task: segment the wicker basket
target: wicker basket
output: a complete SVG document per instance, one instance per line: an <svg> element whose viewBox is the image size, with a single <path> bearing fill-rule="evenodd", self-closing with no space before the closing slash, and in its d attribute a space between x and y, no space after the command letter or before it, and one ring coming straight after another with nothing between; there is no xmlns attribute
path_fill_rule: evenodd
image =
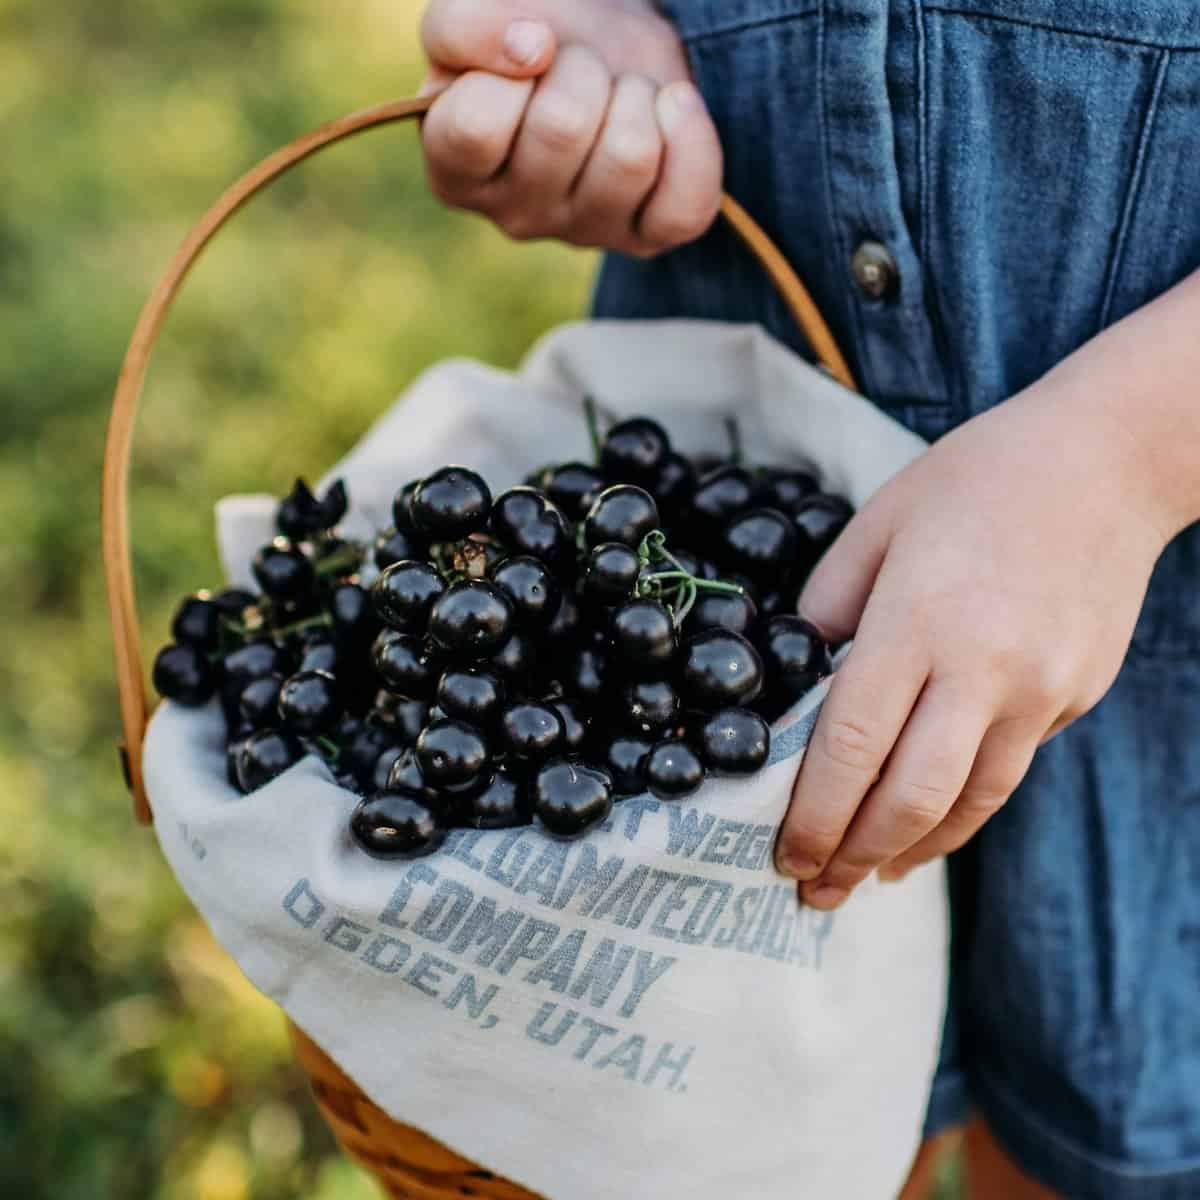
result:
<svg viewBox="0 0 1200 1200"><path fill-rule="evenodd" d="M365 130L418 116L428 109L432 96L386 104L333 121L277 151L234 184L196 225L177 252L143 309L127 351L113 402L106 443L102 495L102 538L124 741L119 751L139 822L149 824L152 812L144 789L141 758L148 713L128 534L127 479L136 409L152 349L171 304L200 253L224 223L258 191L299 162L328 145ZM415 1128L396 1122L374 1103L305 1034L291 1026L296 1059L309 1075L320 1110L347 1153L373 1173L391 1196L428 1200L473 1196L497 1200L537 1200L533 1193L489 1172ZM846 387L855 387L850 372L817 308L781 253L738 204L726 194L720 207L723 217L765 269L823 365Z"/></svg>

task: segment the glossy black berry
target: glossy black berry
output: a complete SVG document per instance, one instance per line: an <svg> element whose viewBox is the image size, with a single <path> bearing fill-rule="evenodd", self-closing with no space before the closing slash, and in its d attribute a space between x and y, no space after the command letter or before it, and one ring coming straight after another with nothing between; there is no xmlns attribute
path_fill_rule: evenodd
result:
<svg viewBox="0 0 1200 1200"><path fill-rule="evenodd" d="M193 706L203 704L214 695L218 678L204 651L193 645L183 644L172 644L163 648L156 657L153 669L153 683L159 694L182 705Z"/></svg>
<svg viewBox="0 0 1200 1200"><path fill-rule="evenodd" d="M633 417L619 422L611 427L601 446L600 455L600 468L611 481L650 484L670 450L669 437L658 423L647 417Z"/></svg>
<svg viewBox="0 0 1200 1200"><path fill-rule="evenodd" d="M171 625L172 638L178 643L192 645L202 650L209 651L216 649L220 637L222 612L212 598L206 595L198 595L185 598L177 610Z"/></svg>
<svg viewBox="0 0 1200 1200"><path fill-rule="evenodd" d="M382 753L390 747L396 746L396 741L388 729L368 723L361 726L348 741L341 743L339 766L356 777L363 787L370 783L374 766Z"/></svg>
<svg viewBox="0 0 1200 1200"><path fill-rule="evenodd" d="M303 478L297 478L291 491L280 503L276 512L276 527L283 536L294 541L302 541L322 527L320 505Z"/></svg>
<svg viewBox="0 0 1200 1200"><path fill-rule="evenodd" d="M278 709L279 698L284 681L283 677L273 674L250 681L241 692L238 706L239 716L244 723L255 730L277 727L283 722Z"/></svg>
<svg viewBox="0 0 1200 1200"><path fill-rule="evenodd" d="M501 647L484 660L485 665L509 681L510 687L524 685L533 682L537 667L537 649L531 638L522 632L518 631L511 634Z"/></svg>
<svg viewBox="0 0 1200 1200"><path fill-rule="evenodd" d="M748 637L758 617L758 609L749 592L736 593L730 592L701 590L684 623L684 634L689 635L708 629L725 629Z"/></svg>
<svg viewBox="0 0 1200 1200"><path fill-rule="evenodd" d="M688 639L681 648L680 677L681 698L686 705L703 710L709 710L751 703L762 689L764 674L763 665L758 653L748 640L738 634L722 629L704 631Z"/></svg>
<svg viewBox="0 0 1200 1200"><path fill-rule="evenodd" d="M570 657L562 677L562 682L568 694L576 697L585 710L594 711L607 691L609 669L607 660L604 655L593 647L581 647Z"/></svg>
<svg viewBox="0 0 1200 1200"><path fill-rule="evenodd" d="M410 749L405 749L391 761L384 790L406 792L435 812L444 806L440 804L437 791L430 786L425 779L414 751Z"/></svg>
<svg viewBox="0 0 1200 1200"><path fill-rule="evenodd" d="M330 530L342 520L348 508L348 493L344 480L338 479L331 484L319 502L319 530Z"/></svg>
<svg viewBox="0 0 1200 1200"><path fill-rule="evenodd" d="M412 518L418 532L432 541L454 541L484 527L490 514L492 499L490 490L482 477L470 469L460 466L445 466L424 478L413 493L411 504Z"/></svg>
<svg viewBox="0 0 1200 1200"><path fill-rule="evenodd" d="M242 750L247 740L257 731L251 730L245 732L239 731L231 735L226 747L225 760L225 774L227 782L232 786L241 790L237 770L237 764Z"/></svg>
<svg viewBox="0 0 1200 1200"><path fill-rule="evenodd" d="M656 503L649 493L637 486L618 484L604 490L597 496L587 514L584 524L584 535L589 548L608 542L620 542L637 549L645 535L659 527L660 518Z"/></svg>
<svg viewBox="0 0 1200 1200"><path fill-rule="evenodd" d="M424 700L412 699L383 690L376 695L369 719L375 724L387 730L394 741L405 746L412 745L428 721L430 708Z"/></svg>
<svg viewBox="0 0 1200 1200"><path fill-rule="evenodd" d="M622 722L629 728L643 734L656 733L675 723L679 718L680 706L678 695L673 685L665 679L632 680L625 684L621 692L619 711Z"/></svg>
<svg viewBox="0 0 1200 1200"><path fill-rule="evenodd" d="M324 671L336 676L342 664L342 652L334 642L326 639L309 641L301 649L297 672L316 670Z"/></svg>
<svg viewBox="0 0 1200 1200"><path fill-rule="evenodd" d="M284 602L294 602L307 596L311 591L315 578L312 564L300 550L280 538L260 548L251 565L254 575L262 591L273 600Z"/></svg>
<svg viewBox="0 0 1200 1200"><path fill-rule="evenodd" d="M808 497L800 504L793 518L800 538L801 554L810 561L815 561L834 541L853 515L853 507L841 497L826 493L818 493Z"/></svg>
<svg viewBox="0 0 1200 1200"><path fill-rule="evenodd" d="M410 481L401 488L396 494L393 501L393 525L396 530L416 537L420 536L415 523L412 508L412 502L414 494L422 481L418 479Z"/></svg>
<svg viewBox="0 0 1200 1200"><path fill-rule="evenodd" d="M458 718L481 728L492 728L497 723L506 700L507 690L503 677L497 672L480 667L452 666L443 673L437 686L436 701L447 716Z"/></svg>
<svg viewBox="0 0 1200 1200"><path fill-rule="evenodd" d="M242 687L253 679L275 673L283 675L289 674L289 657L285 651L270 641L261 640L247 643L225 655L222 661L222 668L225 680L236 688L239 693Z"/></svg>
<svg viewBox="0 0 1200 1200"><path fill-rule="evenodd" d="M491 582L480 580L466 580L454 583L434 601L429 618L429 631L438 644L450 653L467 657L483 658L492 654L502 646L514 629L514 608L506 595Z"/></svg>
<svg viewBox="0 0 1200 1200"><path fill-rule="evenodd" d="M763 506L776 509L793 516L806 498L818 491L817 479L805 472L776 469L769 469L761 474L756 481L755 502Z"/></svg>
<svg viewBox="0 0 1200 1200"><path fill-rule="evenodd" d="M714 532L722 528L734 514L748 507L753 502L754 490L750 475L741 466L725 465L716 468L701 476L693 493L691 507L692 518L700 531Z"/></svg>
<svg viewBox="0 0 1200 1200"><path fill-rule="evenodd" d="M784 614L770 618L760 630L759 645L766 673L768 687L775 699L789 705L810 689L832 670L829 646L816 628L799 616Z"/></svg>
<svg viewBox="0 0 1200 1200"><path fill-rule="evenodd" d="M407 859L429 854L439 847L445 835L432 813L418 798L403 792L385 790L359 802L351 817L350 829L358 845L371 856L383 859Z"/></svg>
<svg viewBox="0 0 1200 1200"><path fill-rule="evenodd" d="M699 734L699 748L705 765L713 772L728 775L747 775L755 773L766 763L770 750L770 730L765 721L757 714L745 708L737 707L721 710L709 717L702 725Z"/></svg>
<svg viewBox="0 0 1200 1200"><path fill-rule="evenodd" d="M236 770L239 788L246 794L265 785L295 764L303 755L303 750L299 742L290 734L281 730L270 729L257 732L246 739L238 756Z"/></svg>
<svg viewBox="0 0 1200 1200"><path fill-rule="evenodd" d="M665 456L654 477L647 485L657 504L662 518L669 523L675 522L688 510L697 484L697 474L690 461L678 453L672 452Z"/></svg>
<svg viewBox="0 0 1200 1200"><path fill-rule="evenodd" d="M568 592L564 592L554 616L542 635L545 640L559 645L573 641L578 635L581 624L581 616L579 606L574 596Z"/></svg>
<svg viewBox="0 0 1200 1200"><path fill-rule="evenodd" d="M651 741L644 737L633 734L619 733L608 740L603 752L602 764L611 777L614 795L632 795L645 791L647 786L644 770L652 745Z"/></svg>
<svg viewBox="0 0 1200 1200"><path fill-rule="evenodd" d="M504 751L526 761L542 761L563 750L564 732L562 720L553 706L531 702L519 702L507 706L502 713L500 725L500 745Z"/></svg>
<svg viewBox="0 0 1200 1200"><path fill-rule="evenodd" d="M227 588L213 594L210 600L223 616L231 618L238 622L242 620L245 610L257 602L257 597L252 593L246 590L238 588Z"/></svg>
<svg viewBox="0 0 1200 1200"><path fill-rule="evenodd" d="M287 727L298 735L311 737L324 733L333 727L341 713L336 679L325 671L313 670L297 673L285 681L279 693L278 706L279 713Z"/></svg>
<svg viewBox="0 0 1200 1200"><path fill-rule="evenodd" d="M576 837L607 818L612 808L612 784L605 771L577 762L557 760L543 766L536 775L533 790L533 807L535 816L544 829L558 837Z"/></svg>
<svg viewBox="0 0 1200 1200"><path fill-rule="evenodd" d="M734 570L761 581L779 582L787 578L796 568L799 537L791 518L777 510L759 508L745 511L731 518L722 535L721 558Z"/></svg>
<svg viewBox="0 0 1200 1200"><path fill-rule="evenodd" d="M369 593L357 583L343 582L335 586L326 598L325 607L330 619L331 631L335 640L348 647L362 646L369 642L378 631L379 627Z"/></svg>
<svg viewBox="0 0 1200 1200"><path fill-rule="evenodd" d="M612 605L627 599L631 596L641 570L641 563L636 552L632 547L620 542L607 542L595 546L588 555L582 581L583 593L586 599L605 605Z"/></svg>
<svg viewBox="0 0 1200 1200"><path fill-rule="evenodd" d="M422 774L431 786L437 788L447 785L465 784L479 777L490 764L489 747L482 733L473 726L452 717L430 722L417 739L416 754Z"/></svg>
<svg viewBox="0 0 1200 1200"><path fill-rule="evenodd" d="M614 612L611 624L611 639L614 653L622 665L638 670L663 670L671 663L678 645L674 620L670 612L662 602L654 599L638 599L627 602Z"/></svg>
<svg viewBox="0 0 1200 1200"><path fill-rule="evenodd" d="M562 511L537 489L521 485L504 493L493 504L490 522L491 532L514 553L531 555L553 565L568 559L573 551L571 529Z"/></svg>
<svg viewBox="0 0 1200 1200"><path fill-rule="evenodd" d="M652 793L661 799L677 799L694 793L704 781L704 768L696 752L684 741L677 739L667 739L656 744L646 758L643 770L647 786Z"/></svg>
<svg viewBox="0 0 1200 1200"><path fill-rule="evenodd" d="M531 822L531 804L528 781L502 767L497 769L485 787L465 800L460 809L464 825L478 829L497 829L526 825Z"/></svg>
<svg viewBox="0 0 1200 1200"><path fill-rule="evenodd" d="M398 530L393 527L380 532L375 539L374 548L374 563L381 571L395 563L406 560L419 560L424 557L425 549L424 544L414 534Z"/></svg>
<svg viewBox="0 0 1200 1200"><path fill-rule="evenodd" d="M582 753L588 737L588 726L587 719L577 702L562 698L551 700L550 704L558 714L563 726L563 751L570 756Z"/></svg>
<svg viewBox="0 0 1200 1200"><path fill-rule="evenodd" d="M442 665L434 649L425 640L413 635L387 629L379 634L372 646L372 660L376 673L388 689L413 699L426 699L432 696Z"/></svg>
<svg viewBox="0 0 1200 1200"><path fill-rule="evenodd" d="M562 590L558 581L542 560L526 555L505 559L491 570L491 580L511 601L518 627L534 633L539 633L548 629L562 600Z"/></svg>
<svg viewBox="0 0 1200 1200"><path fill-rule="evenodd" d="M440 573L430 563L414 560L402 560L388 566L379 576L372 587L371 596L376 614L386 624L394 628L412 632L423 632L434 604L447 588Z"/></svg>
<svg viewBox="0 0 1200 1200"><path fill-rule="evenodd" d="M597 468L577 462L569 462L542 473L542 486L548 498L572 521L579 521L584 518L591 499L606 486L607 481Z"/></svg>

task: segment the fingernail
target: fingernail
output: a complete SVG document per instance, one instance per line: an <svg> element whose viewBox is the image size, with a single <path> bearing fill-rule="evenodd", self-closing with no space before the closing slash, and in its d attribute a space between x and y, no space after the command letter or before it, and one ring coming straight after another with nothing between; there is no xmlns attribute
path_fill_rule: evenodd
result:
<svg viewBox="0 0 1200 1200"><path fill-rule="evenodd" d="M504 40L504 50L509 59L518 67L525 67L538 60L549 46L550 30L543 22L523 19L512 22L507 29Z"/></svg>
<svg viewBox="0 0 1200 1200"><path fill-rule="evenodd" d="M890 866L887 866L878 868L877 873L878 878L884 882L896 882L904 878L908 872L908 868L898 868Z"/></svg>
<svg viewBox="0 0 1200 1200"><path fill-rule="evenodd" d="M804 896L806 902L821 907L833 907L844 901L849 894L848 890L834 885L822 884L810 889L805 889Z"/></svg>
<svg viewBox="0 0 1200 1200"><path fill-rule="evenodd" d="M690 82L681 80L667 85L658 92L656 99L656 110L660 126L664 134L669 137L687 117L701 107L702 101L695 87Z"/></svg>
<svg viewBox="0 0 1200 1200"><path fill-rule="evenodd" d="M790 854L783 854L777 857L776 865L780 873L800 881L812 880L820 873L821 865L815 861L801 856Z"/></svg>

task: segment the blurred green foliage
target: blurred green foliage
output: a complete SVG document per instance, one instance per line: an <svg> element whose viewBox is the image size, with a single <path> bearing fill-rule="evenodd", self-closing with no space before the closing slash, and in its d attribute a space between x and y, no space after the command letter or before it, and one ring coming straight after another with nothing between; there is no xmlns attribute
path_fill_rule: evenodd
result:
<svg viewBox="0 0 1200 1200"><path fill-rule="evenodd" d="M134 826L113 749L117 728L98 544L98 487L108 401L139 307L186 229L231 180L281 143L332 116L416 90L421 73L415 33L420 5L400 0L313 6L273 0L0 0L0 507L6 518L0 545L0 791L5 833L0 840L0 1196L36 1200L283 1200L365 1200L379 1193L337 1153L291 1063L281 1018L213 943L166 870L151 833ZM163 641L174 598L217 577L210 506L229 490L284 490L297 471L317 476L423 367L454 353L512 365L539 333L585 309L592 259L556 246L513 246L479 220L443 211L426 191L413 128L388 128L329 151L254 203L210 249L172 315L153 366L134 458L133 529L147 653Z"/></svg>
<svg viewBox="0 0 1200 1200"><path fill-rule="evenodd" d="M0 509L6 516L0 547L0 780L5 832L0 841L0 1196L34 1200L367 1200L378 1191L337 1153L290 1062L282 1019L217 948L169 875L150 832L134 827L113 750L117 727L99 554L97 495L108 401L140 305L187 227L232 179L278 145L335 114L414 91L420 79L416 0L360 0L348 5L303 5L267 0L0 0ZM327 153L253 203L206 256L172 316L154 363L137 444L132 486L133 530L147 654L162 642L175 597L218 578L211 526L212 501L234 490L283 490L297 472L317 476L421 368L454 353L512 365L540 332L584 311L593 259L552 245L514 246L479 221L442 210L426 192L413 129L378 130Z"/></svg>

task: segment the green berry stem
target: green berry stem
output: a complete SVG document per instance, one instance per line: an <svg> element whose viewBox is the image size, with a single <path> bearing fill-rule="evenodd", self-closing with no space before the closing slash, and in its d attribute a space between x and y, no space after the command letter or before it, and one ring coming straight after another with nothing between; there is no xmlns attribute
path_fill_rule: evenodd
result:
<svg viewBox="0 0 1200 1200"><path fill-rule="evenodd" d="M353 543L319 560L314 565L314 571L319 576L336 573L346 567L352 567L356 568L361 565L363 554L363 546Z"/></svg>
<svg viewBox="0 0 1200 1200"><path fill-rule="evenodd" d="M583 400L583 408L593 452L593 464L599 464L602 443L599 429L598 414L594 398L590 395L584 395Z"/></svg>
<svg viewBox="0 0 1200 1200"><path fill-rule="evenodd" d="M724 420L730 445L730 452L729 456L730 462L734 465L740 466L743 461L743 447L739 423L736 417L730 416Z"/></svg>
<svg viewBox="0 0 1200 1200"><path fill-rule="evenodd" d="M312 744L316 746L321 752L324 758L330 762L336 764L340 757L340 747L333 740L321 735L311 738Z"/></svg>
<svg viewBox="0 0 1200 1200"><path fill-rule="evenodd" d="M694 605L701 590L743 595L745 590L739 585L723 581L703 579L686 570L674 555L666 548L666 534L661 530L653 530L643 538L638 550L638 557L645 569L658 562L672 563L673 569L644 571L640 576L635 587L635 595L641 597L652 596L660 599L666 589L665 584L676 583L672 599L667 604L676 627L680 628Z"/></svg>
<svg viewBox="0 0 1200 1200"><path fill-rule="evenodd" d="M325 612L317 616L305 618L287 625L274 627L270 630L275 637L282 637L314 628L330 626L333 619Z"/></svg>

